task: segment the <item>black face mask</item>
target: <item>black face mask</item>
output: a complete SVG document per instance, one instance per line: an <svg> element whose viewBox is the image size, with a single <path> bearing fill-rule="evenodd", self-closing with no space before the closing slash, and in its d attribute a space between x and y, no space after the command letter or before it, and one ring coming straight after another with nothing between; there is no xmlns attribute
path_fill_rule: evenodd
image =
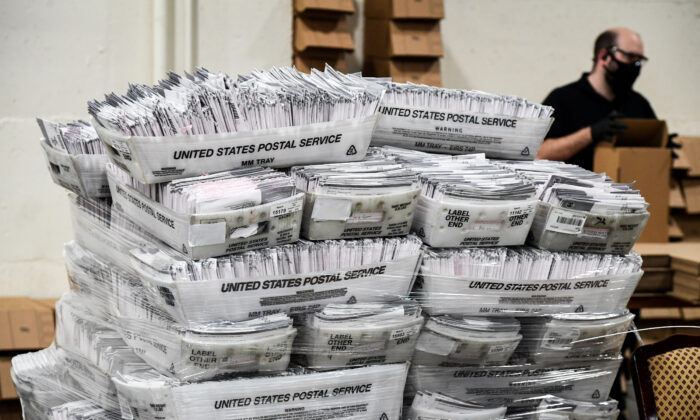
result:
<svg viewBox="0 0 700 420"><path fill-rule="evenodd" d="M632 89L633 84L640 73L641 67L636 63L625 63L616 59L611 52L610 56L617 65L617 70L614 71L605 66L606 73L605 76L607 82L613 91L618 96L623 96L629 93Z"/></svg>

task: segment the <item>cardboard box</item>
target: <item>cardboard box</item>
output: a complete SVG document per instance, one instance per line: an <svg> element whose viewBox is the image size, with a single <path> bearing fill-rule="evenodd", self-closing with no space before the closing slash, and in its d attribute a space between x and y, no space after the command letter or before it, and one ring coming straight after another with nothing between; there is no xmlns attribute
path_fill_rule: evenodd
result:
<svg viewBox="0 0 700 420"><path fill-rule="evenodd" d="M681 312L679 308L641 308L639 317L641 320L670 319L681 319Z"/></svg>
<svg viewBox="0 0 700 420"><path fill-rule="evenodd" d="M695 276L700 276L700 243L696 242L680 242L682 243L670 244L669 248L671 257L671 268L678 272L683 272Z"/></svg>
<svg viewBox="0 0 700 420"><path fill-rule="evenodd" d="M11 367L11 357L0 357L0 400L13 399L18 398L10 373Z"/></svg>
<svg viewBox="0 0 700 420"><path fill-rule="evenodd" d="M681 308L682 316L683 316L683 320L688 321L700 321L700 308L696 307L687 307L685 308Z"/></svg>
<svg viewBox="0 0 700 420"><path fill-rule="evenodd" d="M442 84L439 59L435 58L421 59L399 59L373 58L367 57L365 61L365 67L364 72L366 75L383 76L388 76L397 82L408 82L424 84L434 86L441 86Z"/></svg>
<svg viewBox="0 0 700 420"><path fill-rule="evenodd" d="M683 194L685 199L685 207L687 214L695 215L696 214L700 214L700 179L696 179L686 178L681 181L683 190Z"/></svg>
<svg viewBox="0 0 700 420"><path fill-rule="evenodd" d="M687 176L694 177L700 177L700 137L694 137L682 136L675 139L676 142L681 144L682 148L681 149L684 161L680 162L687 166Z"/></svg>
<svg viewBox="0 0 700 420"><path fill-rule="evenodd" d="M686 202L680 184L674 179L672 179L670 188L669 201L670 208L675 209L686 209Z"/></svg>
<svg viewBox="0 0 700 420"><path fill-rule="evenodd" d="M682 232L682 238L684 242L700 242L700 216L696 215L679 214L672 217L677 223L679 228Z"/></svg>
<svg viewBox="0 0 700 420"><path fill-rule="evenodd" d="M355 8L353 0L294 0L294 13L300 15L311 17L337 17L338 15L351 14L355 13Z"/></svg>
<svg viewBox="0 0 700 420"><path fill-rule="evenodd" d="M669 218L669 240L682 240L685 236L682 228L675 217L671 216Z"/></svg>
<svg viewBox="0 0 700 420"><path fill-rule="evenodd" d="M669 238L669 227L668 223L669 213L670 180L671 162L671 152L666 146L668 139L667 125L664 120L622 119L629 127L623 135L618 136L611 142L600 142L594 151L594 172L604 172L615 181L625 183L634 182L636 186L649 204L650 218L639 240L641 242L667 242Z"/></svg>
<svg viewBox="0 0 700 420"><path fill-rule="evenodd" d="M345 53L341 51L328 50L324 53L305 53L295 54L293 58L293 63L298 70L303 72L310 73L311 69L314 68L322 71L327 63L335 69L342 72L347 73L347 63Z"/></svg>
<svg viewBox="0 0 700 420"><path fill-rule="evenodd" d="M669 268L645 268L644 273L637 286L634 293L662 293L671 290L673 287L673 271Z"/></svg>
<svg viewBox="0 0 700 420"><path fill-rule="evenodd" d="M331 19L305 18L297 17L294 20L294 50L297 52L309 52L315 49L331 49L349 51L354 51L354 44L345 18Z"/></svg>
<svg viewBox="0 0 700 420"><path fill-rule="evenodd" d="M54 314L53 310L44 305L27 298L19 297L12 298L0 298L0 350L25 350L45 348L50 345L54 337Z"/></svg>
<svg viewBox="0 0 700 420"><path fill-rule="evenodd" d="M441 57L443 53L442 41L439 21L398 21L382 19L367 19L365 23L364 50L365 57L381 57L385 58L404 57Z"/></svg>
<svg viewBox="0 0 700 420"><path fill-rule="evenodd" d="M444 19L444 4L443 0L371 0L364 3L364 13L365 17L372 18L407 19Z"/></svg>

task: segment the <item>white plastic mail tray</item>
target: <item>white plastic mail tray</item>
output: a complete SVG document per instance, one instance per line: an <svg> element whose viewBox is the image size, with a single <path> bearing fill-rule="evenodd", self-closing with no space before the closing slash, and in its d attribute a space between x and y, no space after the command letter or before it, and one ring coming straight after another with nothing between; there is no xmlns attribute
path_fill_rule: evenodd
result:
<svg viewBox="0 0 700 420"><path fill-rule="evenodd" d="M417 204L412 230L427 244L433 247L471 247L524 245L534 217L534 213L537 200L505 201L497 201L492 203L474 202L445 202L426 197L421 195Z"/></svg>
<svg viewBox="0 0 700 420"><path fill-rule="evenodd" d="M412 191L364 196L353 196L347 195L306 193L302 232L303 237L313 240L366 238L373 237L399 236L408 234L414 217L419 194L419 189Z"/></svg>
<svg viewBox="0 0 700 420"><path fill-rule="evenodd" d="M134 268L141 274L142 280L156 289L156 293L161 299L160 305L177 319L185 323L198 322L211 322L220 320L239 321L283 312L291 315L314 312L329 303L373 302L383 297L392 298L407 296L413 285L420 254L416 254L405 258L369 265L341 268L331 271L229 280L191 281L173 281L169 273L158 272L134 255Z"/></svg>
<svg viewBox="0 0 700 420"><path fill-rule="evenodd" d="M285 199L248 208L207 214L185 214L174 211L149 198L122 182L108 169L108 177L114 205L142 228L167 244L194 259L198 259L240 252L298 241L300 231L304 194L300 193ZM265 224L263 232L247 236L244 227L257 224Z"/></svg>
<svg viewBox="0 0 700 420"><path fill-rule="evenodd" d="M624 254L629 253L641 234L650 216L649 212L610 215L598 214L582 211L559 208L543 202L539 202L536 210L534 219L528 239L528 243L543 249L559 251Z"/></svg>
<svg viewBox="0 0 700 420"><path fill-rule="evenodd" d="M459 154L485 153L486 157L493 158L517 160L533 160L537 153L554 119L520 118L485 114L456 112L446 109L437 109L389 104L383 103L379 110L380 116L376 127L372 135L372 146L385 145L436 153Z"/></svg>
<svg viewBox="0 0 700 420"><path fill-rule="evenodd" d="M161 183L176 179L229 170L249 166L261 166L282 168L299 165L356 161L364 159L378 115L374 114L363 118L254 131L192 136L145 137L127 136L110 131L93 120L92 122L112 161L142 183Z"/></svg>
<svg viewBox="0 0 700 420"><path fill-rule="evenodd" d="M50 146L46 140L42 140L40 144L44 152L48 168L54 182L59 185L79 195L94 198L104 198L110 196L110 192L105 167L108 160L107 155L99 154L93 154L73 155L57 150Z"/></svg>
<svg viewBox="0 0 700 420"><path fill-rule="evenodd" d="M412 365L407 382L406 391L408 397L419 391L439 392L464 400L478 400L485 404L504 404L511 406L532 403L526 399L541 398L550 395L581 401L598 402L606 401L622 360L621 356L613 358L604 358L585 361L499 366L475 367L439 367Z"/></svg>
<svg viewBox="0 0 700 420"><path fill-rule="evenodd" d="M421 289L417 292L424 311L432 315L448 314L486 316L515 316L589 312L595 313L623 311L643 274L641 270L635 273L619 275L599 276L573 279L523 280L477 279L433 274L424 266L421 271Z"/></svg>

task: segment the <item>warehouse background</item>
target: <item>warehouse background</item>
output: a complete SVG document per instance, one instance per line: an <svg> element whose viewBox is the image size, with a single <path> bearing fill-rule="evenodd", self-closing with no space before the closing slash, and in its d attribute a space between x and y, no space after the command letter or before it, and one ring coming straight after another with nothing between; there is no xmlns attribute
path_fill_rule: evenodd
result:
<svg viewBox="0 0 700 420"><path fill-rule="evenodd" d="M86 102L111 91L124 92L128 82L152 83L170 69L181 71L199 65L233 75L291 62L291 0L122 0L22 1L0 0L0 24L4 28L0 43L0 60L3 72L0 87L0 161L3 173L0 183L0 295L57 296L67 288L60 246L72 237L65 191L54 186L40 156L39 133L34 118L63 119L87 118ZM627 26L641 33L650 60L635 86L650 100L660 118L666 119L672 132L700 136L700 86L697 82L700 66L700 0L545 0L511 1L445 0L445 18L441 24L445 55L442 61L443 86L519 95L540 102L552 88L572 81L591 68L592 44L596 34L611 26ZM351 22L357 49L349 61L350 70L359 70L362 53L362 1L356 0L357 12Z"/></svg>

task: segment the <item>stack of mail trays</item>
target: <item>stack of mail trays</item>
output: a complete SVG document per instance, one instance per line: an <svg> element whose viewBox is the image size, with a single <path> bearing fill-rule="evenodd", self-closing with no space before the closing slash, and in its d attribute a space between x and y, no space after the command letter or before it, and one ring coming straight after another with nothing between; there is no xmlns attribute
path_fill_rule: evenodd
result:
<svg viewBox="0 0 700 420"><path fill-rule="evenodd" d="M43 147L54 182L68 188L74 237L63 249L71 289L57 304L57 334L53 347L14 358L12 374L27 418L182 419L468 418L473 419L538 418L545 413L566 418L616 418L618 410L608 395L620 363L620 348L633 317L624 308L641 275L641 258L630 251L648 217L644 200L632 186L612 183L607 177L557 162L532 161L551 122L551 109L519 98L393 82L326 70L303 74L292 68L275 68L234 78L202 69L184 76L172 74L155 86L131 84L127 93L88 103L92 121L61 124L40 120ZM430 128L443 117L450 121L441 129ZM423 117L425 107L445 113ZM429 146L417 146L430 130ZM458 155L426 154L426 149Z"/></svg>

